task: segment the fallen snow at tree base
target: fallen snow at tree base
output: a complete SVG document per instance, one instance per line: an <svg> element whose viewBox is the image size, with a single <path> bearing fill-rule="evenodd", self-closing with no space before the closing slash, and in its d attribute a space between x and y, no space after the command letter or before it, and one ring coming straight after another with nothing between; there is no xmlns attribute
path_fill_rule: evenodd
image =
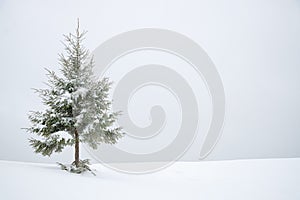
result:
<svg viewBox="0 0 300 200"><path fill-rule="evenodd" d="M208 200L214 199L224 200L300 200L300 158L292 158L290 159L272 159L250 160L220 161L184 162L178 162L167 168L155 173L140 175L135 175L120 173L104 167L100 164L95 164L91 167L96 170L97 177L87 172L83 175L73 174L61 170L56 164L43 164L25 163L9 161L0 161L0 199L7 200L44 200L65 199L80 200L84 199L89 200L108 200L112 199L149 200L165 199Z"/></svg>

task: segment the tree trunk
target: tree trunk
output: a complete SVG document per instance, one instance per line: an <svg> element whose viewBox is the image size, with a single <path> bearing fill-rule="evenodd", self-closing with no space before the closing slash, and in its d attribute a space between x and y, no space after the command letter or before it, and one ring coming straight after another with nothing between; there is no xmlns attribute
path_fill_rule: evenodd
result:
<svg viewBox="0 0 300 200"><path fill-rule="evenodd" d="M75 131L75 166L78 167L79 165L79 136L76 128Z"/></svg>

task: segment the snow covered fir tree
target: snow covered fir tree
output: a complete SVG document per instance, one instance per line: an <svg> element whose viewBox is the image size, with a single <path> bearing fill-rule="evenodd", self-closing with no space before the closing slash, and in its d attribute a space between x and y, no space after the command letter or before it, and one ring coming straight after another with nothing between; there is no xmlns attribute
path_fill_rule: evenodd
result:
<svg viewBox="0 0 300 200"><path fill-rule="evenodd" d="M113 112L111 109L112 100L109 99L109 91L112 84L107 77L97 81L93 73L94 62L88 51L82 44L86 32L80 32L79 27L79 20L75 34L64 35L65 39L65 54L59 54L59 62L61 66L61 75L59 76L53 71L47 70L48 80L46 89L35 89L41 98L43 103L47 108L43 111L38 111L30 112L29 117L31 124L27 131L38 136L29 139L31 145L34 149L36 153L40 153L45 156L49 156L55 152L61 152L67 146L74 146L75 154L74 162L69 166L61 164L62 169L76 173L80 173L90 169L88 159L84 160L80 160L80 143L87 143L91 148L96 149L100 143L114 144L124 134L121 127L116 124L116 119L120 112Z"/></svg>

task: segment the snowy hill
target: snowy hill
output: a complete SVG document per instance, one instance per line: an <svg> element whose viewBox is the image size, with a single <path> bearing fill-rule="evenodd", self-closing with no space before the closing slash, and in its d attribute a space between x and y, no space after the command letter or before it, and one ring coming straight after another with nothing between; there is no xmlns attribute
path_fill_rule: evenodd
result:
<svg viewBox="0 0 300 200"><path fill-rule="evenodd" d="M166 169L156 173L141 175L133 175L120 173L106 168L99 164L95 164L92 168L96 169L97 177L90 174L79 175L70 173L60 170L58 166L54 164L38 164L7 161L0 161L0 199L7 200L13 199L17 200L22 199L27 200L70 199L74 200L85 199L89 200L98 199L108 200L111 199L149 200L160 199L202 199L206 200L210 199L227 200L255 200L259 199L264 200L275 200L279 199L292 200L300 199L300 158L294 158L292 159L239 160L230 161L178 162Z"/></svg>

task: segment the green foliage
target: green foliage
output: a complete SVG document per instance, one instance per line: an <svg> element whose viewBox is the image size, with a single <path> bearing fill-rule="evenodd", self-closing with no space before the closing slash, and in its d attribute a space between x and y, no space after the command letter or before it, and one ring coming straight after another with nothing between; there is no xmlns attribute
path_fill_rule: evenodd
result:
<svg viewBox="0 0 300 200"><path fill-rule="evenodd" d="M46 141L41 142L40 140L34 139L30 139L30 145L35 149L35 153L40 153L45 156L49 156L54 152L61 152L63 149L63 147L68 145L72 146L75 140L71 139L59 138L59 135L51 135L44 140Z"/></svg>
<svg viewBox="0 0 300 200"><path fill-rule="evenodd" d="M37 135L29 140L36 153L40 153L45 156L49 156L55 152L60 152L67 146L74 146L77 138L81 143L85 143L95 149L102 143L114 144L124 135L121 127L117 126L116 121L117 117L120 113L111 111L111 106L112 102L109 98L109 91L112 84L107 77L97 81L93 74L94 61L89 52L82 44L86 32L79 32L79 23L75 34L64 35L65 39L65 54L59 54L59 60L61 76L59 76L53 71L46 69L48 79L47 88L34 90L41 98L43 103L47 108L43 111L34 111L29 114L29 119L32 126L26 129L28 132ZM83 161L81 167L86 168ZM72 171L78 171L77 168Z"/></svg>

